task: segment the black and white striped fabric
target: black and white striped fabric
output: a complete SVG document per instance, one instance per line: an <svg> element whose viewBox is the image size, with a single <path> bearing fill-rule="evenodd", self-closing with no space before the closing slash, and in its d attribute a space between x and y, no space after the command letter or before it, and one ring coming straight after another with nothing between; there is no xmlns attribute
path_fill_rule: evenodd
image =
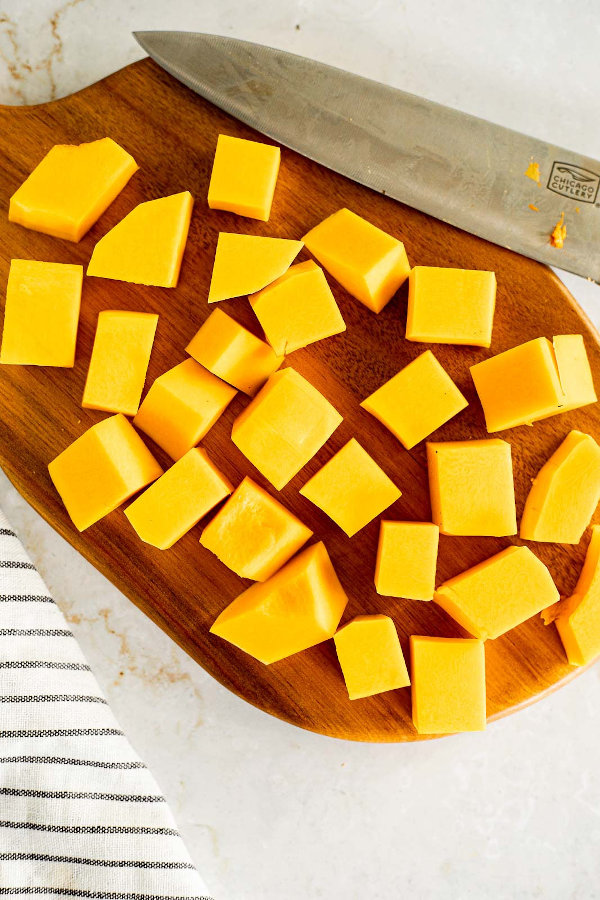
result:
<svg viewBox="0 0 600 900"><path fill-rule="evenodd" d="M167 806L150 772L136 755L113 716L65 620L6 519L0 511L0 897L85 898L118 900L207 899L202 881L190 859Z"/></svg>

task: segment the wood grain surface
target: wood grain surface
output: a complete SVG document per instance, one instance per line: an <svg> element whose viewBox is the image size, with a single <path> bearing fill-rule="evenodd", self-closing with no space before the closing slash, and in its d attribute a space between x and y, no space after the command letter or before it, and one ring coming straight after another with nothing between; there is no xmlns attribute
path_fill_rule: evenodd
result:
<svg viewBox="0 0 600 900"><path fill-rule="evenodd" d="M45 519L221 683L265 711L304 728L342 738L372 741L419 740L411 722L409 688L353 702L348 701L332 640L267 668L207 631L214 618L247 584L198 544L199 525L170 550L161 552L140 542L120 509L82 534L75 531L48 477L47 463L104 414L80 407L98 312L103 309L146 310L160 315L147 383L184 358L184 347L210 312L206 299L217 236L221 230L295 238L342 205L347 206L404 241L411 263L496 270L498 301L491 351L440 345L431 348L471 403L469 408L434 434L437 441L487 437L483 417L469 374L469 365L523 341L542 335L583 332L594 372L600 372L599 337L560 281L545 267L455 229L357 185L285 149L270 223L261 223L206 208L206 196L217 133L257 138L255 133L190 92L148 60L143 60L68 98L37 107L0 107L0 189L5 212L9 197L54 143L78 143L109 135L132 153L142 168L78 246L9 224L4 213L0 227L0 278L2 302L11 257L87 264L95 242L140 201L188 189L197 198L178 288L152 288L93 278L85 279L76 364L73 369L0 366L0 463L19 491ZM429 520L430 514L424 443L409 452L357 404L426 347L404 340L407 287L377 317L331 282L347 325L347 332L292 354L287 361L312 382L345 417L326 447L282 490L282 500L324 540L350 599L344 621L359 613L385 613L393 616L406 654L410 634L458 636L462 630L434 604L385 598L374 592L373 577L379 522L374 521L351 540L297 491L301 485L354 434L404 492L386 514L388 518ZM492 720L536 699L579 672L568 666L556 630L535 618L486 646L488 713ZM522 509L531 478L573 426L600 438L600 414L596 405L501 434L512 443L518 515ZM271 489L230 441L231 424L247 400L239 394L202 443L235 485L247 474ZM510 539L441 537L437 579L439 583L507 546ZM588 540L586 535L580 546L530 545L550 569L562 596L569 593L575 584ZM222 308L257 333L261 333L246 298L226 302ZM162 464L170 462L151 444Z"/></svg>

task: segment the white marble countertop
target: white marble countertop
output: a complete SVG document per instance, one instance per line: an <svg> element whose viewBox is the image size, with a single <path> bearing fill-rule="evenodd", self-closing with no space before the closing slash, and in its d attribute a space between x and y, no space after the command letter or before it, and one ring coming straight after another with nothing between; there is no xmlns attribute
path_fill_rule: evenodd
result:
<svg viewBox="0 0 600 900"><path fill-rule="evenodd" d="M586 900L600 897L600 667L596 667L543 702L490 727L487 732L416 745L377 746L346 743L306 733L264 715L226 691L194 663L41 520L0 475L0 504L13 522L72 625L120 721L166 793L192 853L210 889L222 900L359 900L393 900L406 894L424 900L532 898ZM521 4L475 0L266 0L254 5L238 0L1 0L0 5L0 103L39 102L74 91L142 55L129 33L135 29L169 28L221 32L289 49L345 67L600 158L597 94L600 71L600 19L597 0L529 0ZM600 289L575 277L564 278L596 323L600 323Z"/></svg>

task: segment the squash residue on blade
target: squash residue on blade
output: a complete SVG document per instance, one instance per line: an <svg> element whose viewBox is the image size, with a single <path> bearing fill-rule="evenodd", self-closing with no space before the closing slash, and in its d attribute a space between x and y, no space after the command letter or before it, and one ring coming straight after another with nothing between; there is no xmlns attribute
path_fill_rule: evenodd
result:
<svg viewBox="0 0 600 900"><path fill-rule="evenodd" d="M536 182L539 186L540 182L540 169L539 164L531 159L525 172L525 176Z"/></svg>
<svg viewBox="0 0 600 900"><path fill-rule="evenodd" d="M554 228L550 235L550 244L557 249L562 249L567 235L567 228L564 222L564 212L562 212L559 220L554 227Z"/></svg>

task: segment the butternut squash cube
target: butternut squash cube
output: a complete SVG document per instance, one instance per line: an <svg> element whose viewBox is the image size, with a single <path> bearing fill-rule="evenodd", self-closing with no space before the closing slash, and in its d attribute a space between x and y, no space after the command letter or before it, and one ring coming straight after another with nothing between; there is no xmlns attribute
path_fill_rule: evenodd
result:
<svg viewBox="0 0 600 900"><path fill-rule="evenodd" d="M118 507L136 493L162 474L161 468L130 423L123 415L117 414L101 421L87 430L48 465L50 476L74 524L79 531L84 530Z"/></svg>
<svg viewBox="0 0 600 900"><path fill-rule="evenodd" d="M134 425L146 434L176 461L202 439L219 418L236 393L235 389L209 372L192 359L187 359L157 378L151 386L134 419Z"/></svg>
<svg viewBox="0 0 600 900"><path fill-rule="evenodd" d="M228 211L268 222L280 164L280 147L220 134L218 137L208 193L208 204L210 208Z"/></svg>
<svg viewBox="0 0 600 900"><path fill-rule="evenodd" d="M427 350L396 374L360 404L392 432L407 450L412 448L468 406L467 401L431 351Z"/></svg>
<svg viewBox="0 0 600 900"><path fill-rule="evenodd" d="M208 298L209 303L252 294L262 289L285 273L303 246L302 241L232 233L219 233Z"/></svg>
<svg viewBox="0 0 600 900"><path fill-rule="evenodd" d="M552 345L546 337L532 340L478 363L470 368L471 373L484 413L488 432L495 432L525 424L530 424L536 419L543 418L561 410L565 403L565 395L560 380Z"/></svg>
<svg viewBox="0 0 600 900"><path fill-rule="evenodd" d="M327 640L334 635L347 603L347 597L338 579L324 544L320 541L304 550L264 583L257 583L251 586L226 607L209 630L265 664L273 663Z"/></svg>
<svg viewBox="0 0 600 900"><path fill-rule="evenodd" d="M201 448L192 448L177 461L125 510L125 514L140 538L145 542L162 550L170 548L214 507L232 492L232 486Z"/></svg>
<svg viewBox="0 0 600 900"><path fill-rule="evenodd" d="M138 410L143 389L159 315L129 311L101 311L98 316L96 333L85 385L82 404L83 408L92 408L134 416Z"/></svg>
<svg viewBox="0 0 600 900"><path fill-rule="evenodd" d="M401 496L401 492L360 444L353 437L301 488L300 493L326 513L350 538Z"/></svg>
<svg viewBox="0 0 600 900"><path fill-rule="evenodd" d="M568 544L577 544L589 524L600 499L600 448L595 440L589 435L573 430L567 436L559 447L544 465L535 478L525 504L520 531L521 538L527 540Z"/></svg>
<svg viewBox="0 0 600 900"><path fill-rule="evenodd" d="M559 595L548 569L526 546L511 546L499 553L442 584L434 594L434 601L439 605L468 632L481 640L494 639L522 623L557 601Z"/></svg>
<svg viewBox="0 0 600 900"><path fill-rule="evenodd" d="M386 596L424 601L432 601L434 592L439 538L439 527L433 523L390 521L383 520L380 525L379 539L376 562L375 585L378 593Z"/></svg>
<svg viewBox="0 0 600 900"><path fill-rule="evenodd" d="M261 291L248 298L270 344L279 355L283 355L346 330L346 326L322 269L311 260L292 266L279 278Z"/></svg>
<svg viewBox="0 0 600 900"><path fill-rule="evenodd" d="M427 454L432 517L443 534L475 536L509 536L517 533L514 485L510 444L499 439L427 443Z"/></svg>
<svg viewBox="0 0 600 900"><path fill-rule="evenodd" d="M387 691L409 686L410 680L393 620L385 615L359 615L337 631L334 637L335 646L350 700L360 699Z"/></svg>
<svg viewBox="0 0 600 900"><path fill-rule="evenodd" d="M266 384L251 402L235 420L232 429L232 441L246 457L277 490L281 490L306 464L319 450L342 421L342 417L318 390L293 369L288 367L271 375Z"/></svg>
<svg viewBox="0 0 600 900"><path fill-rule="evenodd" d="M95 245L86 275L152 286L173 287L177 285L191 217L193 202L192 196L188 191L140 203L102 238Z"/></svg>
<svg viewBox="0 0 600 900"><path fill-rule="evenodd" d="M495 272L423 266L415 266L410 272L406 339L415 341L489 347L491 342L496 292Z"/></svg>
<svg viewBox="0 0 600 900"><path fill-rule="evenodd" d="M376 313L381 312L407 278L411 269L403 243L346 208L342 208L309 231L303 239L306 246L327 271L356 299Z"/></svg>
<svg viewBox="0 0 600 900"><path fill-rule="evenodd" d="M567 412L579 408L597 401L592 374L584 342L583 336L579 334L559 335L553 338L553 346L560 382L565 395L563 405L542 418L547 418L563 412Z"/></svg>
<svg viewBox="0 0 600 900"><path fill-rule="evenodd" d="M0 363L62 367L72 367L74 363L80 309L83 273L82 266L76 265L15 259L11 261L6 292L4 327L0 352Z"/></svg>
<svg viewBox="0 0 600 900"><path fill-rule="evenodd" d="M414 726L419 734L444 734L484 730L486 726L485 652L483 642L479 640L417 636L410 637L411 652L412 714Z"/></svg>
<svg viewBox="0 0 600 900"><path fill-rule="evenodd" d="M134 158L109 137L78 145L54 145L10 199L9 220L30 229L75 242L79 241L118 195L138 168Z"/></svg>
<svg viewBox="0 0 600 900"><path fill-rule="evenodd" d="M261 582L266 581L300 549L314 533L280 503L247 476L204 529L199 542L218 557L224 564L241 577Z"/></svg>
<svg viewBox="0 0 600 900"><path fill-rule="evenodd" d="M581 573L573 595L559 605L559 613L555 622L570 665L582 666L588 664L600 654L600 526L596 525L592 527L592 536Z"/></svg>
<svg viewBox="0 0 600 900"><path fill-rule="evenodd" d="M283 361L283 356L277 356L270 346L250 332L220 309L215 309L205 321L186 348L186 352L215 375L247 394L254 395L272 373L277 370Z"/></svg>

